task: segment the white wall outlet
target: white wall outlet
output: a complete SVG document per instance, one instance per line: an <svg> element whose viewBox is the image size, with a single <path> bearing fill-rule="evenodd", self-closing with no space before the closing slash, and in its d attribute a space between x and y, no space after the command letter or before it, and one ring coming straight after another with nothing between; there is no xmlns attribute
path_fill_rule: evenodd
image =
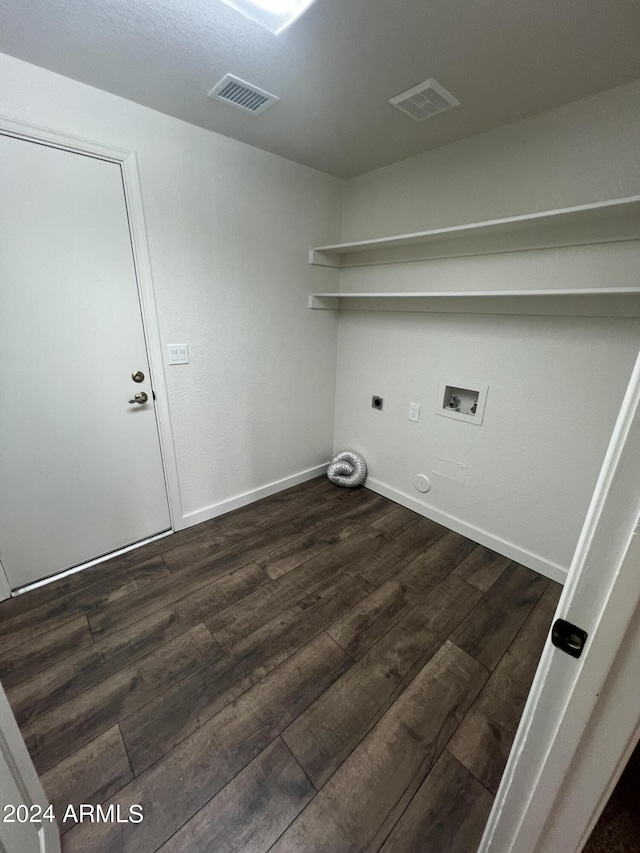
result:
<svg viewBox="0 0 640 853"><path fill-rule="evenodd" d="M420 408L420 404L410 403L409 406L409 411L408 418L410 421L417 422L419 421Z"/></svg>
<svg viewBox="0 0 640 853"><path fill-rule="evenodd" d="M168 344L167 346L169 354L169 365L185 364L189 364L189 353L187 344Z"/></svg>

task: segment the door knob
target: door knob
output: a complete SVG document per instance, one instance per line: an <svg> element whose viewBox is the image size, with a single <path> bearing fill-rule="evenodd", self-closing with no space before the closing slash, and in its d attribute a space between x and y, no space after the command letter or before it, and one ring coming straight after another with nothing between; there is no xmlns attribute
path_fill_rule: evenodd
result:
<svg viewBox="0 0 640 853"><path fill-rule="evenodd" d="M129 403L133 404L134 403L143 404L147 402L148 396L146 392L139 392L135 394L134 399L129 400Z"/></svg>

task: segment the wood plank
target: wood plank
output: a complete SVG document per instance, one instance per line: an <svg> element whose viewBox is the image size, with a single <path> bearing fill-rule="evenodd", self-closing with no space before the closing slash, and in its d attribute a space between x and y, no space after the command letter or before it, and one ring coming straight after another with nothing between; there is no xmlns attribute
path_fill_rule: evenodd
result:
<svg viewBox="0 0 640 853"><path fill-rule="evenodd" d="M424 853L429 850L438 853L476 853L493 803L493 798L473 776L467 771L445 750L421 786L381 849L381 853Z"/></svg>
<svg viewBox="0 0 640 853"><path fill-rule="evenodd" d="M330 547L347 538L361 529L352 523L341 523L339 519L338 522L325 525L319 527L309 535L305 534L265 555L256 559L256 564L262 567L270 578L275 579L299 566L303 563L325 551Z"/></svg>
<svg viewBox="0 0 640 853"><path fill-rule="evenodd" d="M514 640L509 647L500 664L509 674L513 678L517 679L529 687L533 680L547 637L549 633L562 591L562 586L554 581L549 581L548 585Z"/></svg>
<svg viewBox="0 0 640 853"><path fill-rule="evenodd" d="M257 516L263 518L263 526L270 526L274 523L292 522L299 511L307 510L315 506L321 506L327 498L327 493L322 491L309 488L306 483L302 483L253 502L216 518L219 529L229 526L233 527L245 521L252 523Z"/></svg>
<svg viewBox="0 0 640 853"><path fill-rule="evenodd" d="M324 633L320 635L214 717L115 795L107 803L119 803L125 812L132 803L143 804L144 822L137 824L86 824L77 826L65 836L65 853L115 853L151 853L166 841L230 781L233 777L266 748L281 731L339 677L352 662Z"/></svg>
<svg viewBox="0 0 640 853"><path fill-rule="evenodd" d="M254 501L236 509L217 516L214 520L214 524L208 534L228 528L234 528L245 525L246 534L249 534L258 517L262 519L262 530L282 521L280 513L280 507L272 504L272 496L258 501Z"/></svg>
<svg viewBox="0 0 640 853"><path fill-rule="evenodd" d="M172 573L153 586L139 590L127 598L126 607L109 605L89 615L89 624L96 640L108 636L162 608L189 598L191 602L201 600L202 604L200 608L203 614L212 614L269 582L268 576L254 563L248 562L243 555L237 555L236 561L243 566L230 569L226 560L212 568L208 561L197 563L180 573L179 580Z"/></svg>
<svg viewBox="0 0 640 853"><path fill-rule="evenodd" d="M20 726L53 709L165 643L190 629L219 609L246 595L268 581L264 573L255 566L250 565L199 589L175 603L152 613L148 616L109 635L93 645L6 692Z"/></svg>
<svg viewBox="0 0 640 853"><path fill-rule="evenodd" d="M366 597L365 599L327 628L327 633L356 661L413 607L424 593L416 592L400 581L389 581Z"/></svg>
<svg viewBox="0 0 640 853"><path fill-rule="evenodd" d="M391 511L371 524L372 527L384 533L388 538L392 538L402 533L415 524L422 518L419 514L402 506L396 505Z"/></svg>
<svg viewBox="0 0 640 853"><path fill-rule="evenodd" d="M138 774L165 753L318 634L336 615L357 603L369 591L368 584L358 577L347 574L327 583L315 593L291 604L289 608L232 647L228 656L195 672L121 722L121 729L134 770Z"/></svg>
<svg viewBox="0 0 640 853"><path fill-rule="evenodd" d="M307 483L301 484L307 489L309 489L323 493L324 497L329 499L336 495L340 491L340 487L338 487L329 480L325 473L322 475L306 482Z"/></svg>
<svg viewBox="0 0 640 853"><path fill-rule="evenodd" d="M218 794L192 818L166 843L159 849L158 853L195 853L265 853L315 794L315 790L282 741L277 738L244 769Z"/></svg>
<svg viewBox="0 0 640 853"><path fill-rule="evenodd" d="M307 807L273 847L270 853L297 853L301 850L362 851L382 833L381 843L429 772L456 726L488 677L486 669L463 652L447 642L434 656L359 745L333 775Z"/></svg>
<svg viewBox="0 0 640 853"><path fill-rule="evenodd" d="M461 621L481 596L480 592L457 578L449 576L438 585L368 651L359 660L339 681L283 733L284 738L316 787L321 787L406 686L442 643L449 631Z"/></svg>
<svg viewBox="0 0 640 853"><path fill-rule="evenodd" d="M477 546L471 554L454 570L454 574L477 588L483 592L487 592L496 580L500 577L510 564L510 559L482 546Z"/></svg>
<svg viewBox="0 0 640 853"><path fill-rule="evenodd" d="M440 538L426 551L397 573L396 577L384 583L374 592L327 629L330 636L356 660L422 598L464 558L474 546L471 541L453 532L449 532ZM461 605L468 600L473 588L466 584L466 589L459 590L462 596ZM358 571L359 564L355 564L354 571ZM374 556L384 549L384 544Z"/></svg>
<svg viewBox="0 0 640 853"><path fill-rule="evenodd" d="M37 771L42 773L111 727L121 719L206 662L214 662L222 653L204 625L199 625L77 696L22 728L22 734Z"/></svg>
<svg viewBox="0 0 640 853"><path fill-rule="evenodd" d="M490 669L495 667L550 581L531 570L513 562L485 595L477 606L452 635L451 640L460 648L466 651Z"/></svg>
<svg viewBox="0 0 640 853"><path fill-rule="evenodd" d="M443 536L448 532L445 528L427 519L421 518L404 533L382 544L375 552L360 560L354 568L359 574L375 586L379 586L396 575L399 570L417 556L428 550Z"/></svg>
<svg viewBox="0 0 640 853"><path fill-rule="evenodd" d="M350 502L350 506L354 506L358 501L367 501L371 495L372 491L363 485L354 487L342 487L329 481L327 476L327 489L324 493L325 498L336 501Z"/></svg>
<svg viewBox="0 0 640 853"><path fill-rule="evenodd" d="M370 494L370 490L363 486L359 486L352 488L341 487L331 482L326 475L326 474L312 481L308 481L308 486L328 500L348 500L353 501L365 499Z"/></svg>
<svg viewBox="0 0 640 853"><path fill-rule="evenodd" d="M440 646L442 641L424 626L425 609L424 603L414 609L381 639L354 665L285 730L281 735L317 789L322 787L333 773L353 750L406 686L405 679L417 664L421 669Z"/></svg>
<svg viewBox="0 0 640 853"><path fill-rule="evenodd" d="M219 545L218 531L167 553L163 557L168 566L174 571L179 571L182 578L189 571L198 566L208 565L222 573L227 566L229 571L253 561L264 553L267 553L290 539L298 538L300 530L288 523L281 523L271 526L265 526L248 535L242 534L223 547Z"/></svg>
<svg viewBox="0 0 640 853"><path fill-rule="evenodd" d="M281 611L286 609L291 601L302 596L311 595L314 589L335 578L345 571L362 555L372 551L380 544L383 534L365 529L356 533L284 575L208 620L207 624L219 644L226 649L239 639L272 619Z"/></svg>
<svg viewBox="0 0 640 853"><path fill-rule="evenodd" d="M423 619L425 627L444 640L448 637L451 633L473 609L481 599L482 593L457 577L450 575L444 579L432 589L422 602L424 613Z"/></svg>
<svg viewBox="0 0 640 853"><path fill-rule="evenodd" d="M272 501L273 497L244 507L218 519L217 526L198 538L171 550L167 550L163 555L165 561L172 571L179 571L192 564L207 559L226 549L257 543L257 547L252 554L257 557L262 550L268 551L273 531L293 529L299 534L299 528L290 522L296 518L289 505L291 501L285 503ZM313 511L327 503L323 498L312 493L298 497L298 504Z"/></svg>
<svg viewBox="0 0 640 853"><path fill-rule="evenodd" d="M52 665L80 649L93 644L93 638L85 615L75 618L59 627L38 636L31 640L0 653L0 675L5 689L19 683L34 674Z"/></svg>
<svg viewBox="0 0 640 853"><path fill-rule="evenodd" d="M154 542L143 545L123 554L54 581L50 582L43 586L18 595L0 603L0 621L5 621L53 600L85 588L95 583L109 582L113 586L120 582L120 578L126 578L127 570L157 557L161 557L163 552L184 543L203 534L207 522L172 534Z"/></svg>
<svg viewBox="0 0 640 853"><path fill-rule="evenodd" d="M525 705L536 668L550 627L561 589L559 584L551 583L528 618L455 733L449 745L450 752L494 795L497 791Z"/></svg>
<svg viewBox="0 0 640 853"><path fill-rule="evenodd" d="M494 795L500 782L526 701L529 689L520 682L509 677L508 673L498 667L452 738L449 747L452 754L466 768Z"/></svg>
<svg viewBox="0 0 640 853"><path fill-rule="evenodd" d="M278 506L281 511L280 522L285 521L289 523L297 524L300 513L323 505L332 497L330 489L308 489L302 484L299 486L295 486L282 492L278 492L258 502L253 505L261 512L263 506ZM332 485L327 481L326 485Z"/></svg>
<svg viewBox="0 0 640 853"><path fill-rule="evenodd" d="M74 826L73 820L62 821L68 805L72 805L77 813L78 806L82 803L98 804L103 802L132 780L133 775L118 726L115 725L97 738L78 750L41 776L41 781L50 803L52 802L61 833L65 833Z"/></svg>
<svg viewBox="0 0 640 853"><path fill-rule="evenodd" d="M322 506L304 511L297 515L296 526L306 533L310 533L318 527L329 522L335 522L339 519L346 524L355 524L361 526L371 524L381 518L393 509L395 504L391 501L366 489L340 489L338 494L334 500L328 501Z"/></svg>
<svg viewBox="0 0 640 853"><path fill-rule="evenodd" d="M0 651L4 651L28 641L64 624L80 615L87 614L119 600L148 585L157 583L165 576L169 576L170 572L163 560L157 557L127 569L120 575L111 579L106 577L86 588L81 588L16 616L0 624Z"/></svg>

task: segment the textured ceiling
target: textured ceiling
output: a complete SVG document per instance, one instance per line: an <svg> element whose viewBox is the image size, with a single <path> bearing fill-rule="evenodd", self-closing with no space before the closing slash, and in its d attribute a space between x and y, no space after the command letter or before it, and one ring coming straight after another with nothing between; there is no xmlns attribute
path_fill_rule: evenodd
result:
<svg viewBox="0 0 640 853"><path fill-rule="evenodd" d="M340 177L348 177L545 110L640 77L640 2L633 0L317 0L299 20L276 37L218 0L0 0L0 51L143 104L147 106ZM433 76L463 102L461 106L423 122L415 122L386 103L390 97ZM206 98L207 92L228 71L278 96L281 100L262 115L253 116Z"/></svg>

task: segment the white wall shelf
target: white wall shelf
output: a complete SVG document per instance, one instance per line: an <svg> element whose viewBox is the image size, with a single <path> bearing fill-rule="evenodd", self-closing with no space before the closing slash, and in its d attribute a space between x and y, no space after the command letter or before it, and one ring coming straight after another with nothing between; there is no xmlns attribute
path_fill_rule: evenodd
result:
<svg viewBox="0 0 640 853"><path fill-rule="evenodd" d="M383 238L317 247L310 250L309 263L315 265L342 268L452 257L456 257L634 240L640 239L640 195L586 205L425 231Z"/></svg>
<svg viewBox="0 0 640 853"><path fill-rule="evenodd" d="M325 310L374 310L522 314L585 316L633 317L640 316L640 287L626 288L599 288L538 290L431 292L418 292L316 293L309 296L309 308Z"/></svg>

